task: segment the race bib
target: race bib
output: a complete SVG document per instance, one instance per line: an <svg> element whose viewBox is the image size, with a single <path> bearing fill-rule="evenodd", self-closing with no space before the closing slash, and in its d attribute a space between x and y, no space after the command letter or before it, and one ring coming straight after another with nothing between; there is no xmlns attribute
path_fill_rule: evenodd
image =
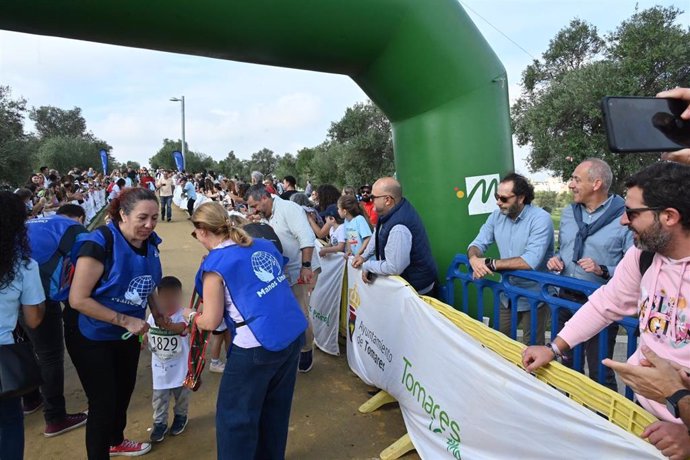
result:
<svg viewBox="0 0 690 460"><path fill-rule="evenodd" d="M162 361L167 361L177 357L183 352L183 345L182 341L187 339L186 338L172 332L162 329L152 327L149 331L149 349Z"/></svg>

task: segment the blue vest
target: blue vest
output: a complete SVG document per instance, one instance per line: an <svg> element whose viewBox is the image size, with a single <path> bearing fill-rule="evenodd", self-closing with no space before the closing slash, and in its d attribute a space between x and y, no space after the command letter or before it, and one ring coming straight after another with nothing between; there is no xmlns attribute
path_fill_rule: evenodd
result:
<svg viewBox="0 0 690 460"><path fill-rule="evenodd" d="M67 300L73 269L71 250L78 235L87 231L83 225L76 221L61 215L55 215L51 217L32 219L26 222L27 233L32 257L39 265L39 269L42 285L47 298L54 301Z"/></svg>
<svg viewBox="0 0 690 460"><path fill-rule="evenodd" d="M113 234L112 261L106 261L107 276L97 283L92 293L92 297L98 302L114 311L144 320L147 306L149 296L163 277L158 248L161 240L154 232L147 241L147 257L137 254L128 243L118 228L111 222L107 226ZM120 340L127 329L80 314L79 319L79 329L84 336L92 340ZM73 254L78 254L80 248L85 241L92 241L105 249L106 243L102 234L96 230L78 238L73 250Z"/></svg>
<svg viewBox="0 0 690 460"><path fill-rule="evenodd" d="M385 260L385 248L390 231L395 225L403 225L409 230L412 236L412 245L410 257L410 264L400 275L414 288L418 291L427 287L437 280L437 270L432 255L429 242L425 228L421 219L409 201L403 198L387 215L379 215L376 230L375 252L376 260Z"/></svg>
<svg viewBox="0 0 690 460"><path fill-rule="evenodd" d="M203 275L208 272L218 273L222 278L235 306L256 338L263 347L271 351L279 351L284 349L298 338L307 329L307 320L291 290L283 270L283 257L277 250L273 243L262 239L254 239L252 245L248 247L233 245L211 250L201 265L196 277L196 290L202 298ZM224 316L229 329L234 332L236 326L230 317L226 307Z"/></svg>

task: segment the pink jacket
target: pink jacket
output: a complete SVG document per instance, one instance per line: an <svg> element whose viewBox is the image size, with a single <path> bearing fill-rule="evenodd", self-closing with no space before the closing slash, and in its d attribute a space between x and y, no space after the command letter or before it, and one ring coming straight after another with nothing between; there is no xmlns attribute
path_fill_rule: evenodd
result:
<svg viewBox="0 0 690 460"><path fill-rule="evenodd" d="M589 297L589 301L568 321L559 336L572 347L591 338L613 321L626 316L638 315L640 336L639 344L646 344L661 357L675 361L686 367L690 367L690 335L688 330L690 326L690 312L687 301L690 296L690 270L687 269L690 262L690 257L678 260L673 260L659 254L655 255L652 264L641 278L639 267L640 250L633 246L627 252L617 267L613 278ZM680 419L675 418L663 405L636 394L639 402L643 407L662 420L682 423ZM638 365L641 353L639 347L629 359L627 363Z"/></svg>

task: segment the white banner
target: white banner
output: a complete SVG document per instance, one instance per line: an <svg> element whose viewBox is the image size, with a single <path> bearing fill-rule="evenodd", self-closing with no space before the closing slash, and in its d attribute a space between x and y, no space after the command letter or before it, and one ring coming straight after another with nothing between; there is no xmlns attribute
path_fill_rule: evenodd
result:
<svg viewBox="0 0 690 460"><path fill-rule="evenodd" d="M315 287L310 297L309 306L309 313L313 328L315 343L322 351L334 355L339 355L338 334L344 270L347 262L342 251L325 255L320 258L321 270ZM319 252L324 246L321 241L316 240L315 252Z"/></svg>
<svg viewBox="0 0 690 460"><path fill-rule="evenodd" d="M511 458L534 459L559 458L571 459L616 458L637 459L664 458L656 448L586 409L483 346L418 297L415 292L398 278L378 277L371 286L363 284L360 270L355 270L348 264L349 297L347 355L350 367L365 382L387 391L399 402L409 435L422 458L503 459Z"/></svg>

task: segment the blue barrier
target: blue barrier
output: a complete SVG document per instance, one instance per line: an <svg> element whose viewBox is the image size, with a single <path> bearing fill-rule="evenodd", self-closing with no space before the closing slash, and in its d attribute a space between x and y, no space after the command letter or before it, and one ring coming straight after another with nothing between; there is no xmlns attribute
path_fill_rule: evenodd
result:
<svg viewBox="0 0 690 460"><path fill-rule="evenodd" d="M552 332L558 330L558 312L565 309L575 313L582 304L556 296L558 287L581 293L588 296L599 288L597 284L569 277L534 271L500 271L500 282L489 279L473 279L471 266L466 254L457 254L452 261L446 275L446 283L441 289L441 296L447 304L455 307L455 283L457 279L462 284L462 301L459 309L469 315L469 289L473 285L477 292L477 306L476 319L481 321L484 316L484 294L487 289L493 294L493 317L492 328L499 330L500 307L499 295L502 293L510 299L511 313L511 326L510 337L516 340L518 319L517 300L522 297L528 300L531 310L531 345L535 342L537 325L537 309L542 302L549 307L551 314L551 326L552 336L557 335ZM637 349L638 319L627 317L617 322L625 330L627 337L627 358ZM607 356L608 331L605 327L599 334L599 347L598 382L603 385L606 375L606 367L600 362ZM582 373L584 364L582 344L573 349L573 368ZM541 286L538 292L513 285L513 279L535 281ZM632 391L626 386L626 396L632 400Z"/></svg>

